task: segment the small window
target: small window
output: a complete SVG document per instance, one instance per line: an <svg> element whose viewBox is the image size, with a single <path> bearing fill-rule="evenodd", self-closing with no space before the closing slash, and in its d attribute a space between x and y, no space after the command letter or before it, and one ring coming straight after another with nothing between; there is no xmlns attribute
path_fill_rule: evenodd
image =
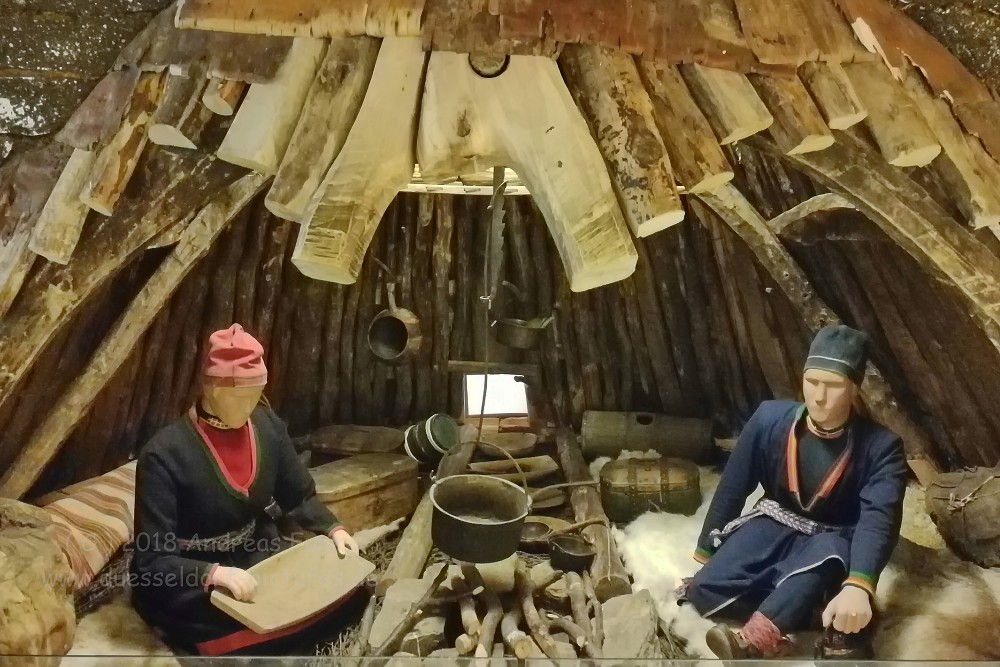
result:
<svg viewBox="0 0 1000 667"><path fill-rule="evenodd" d="M515 375L490 374L486 389L485 409L483 409L483 399L484 375L471 375L465 375L466 399L466 416L477 416L481 414L489 416L504 416L527 415L528 410L525 386L522 382L515 381Z"/></svg>

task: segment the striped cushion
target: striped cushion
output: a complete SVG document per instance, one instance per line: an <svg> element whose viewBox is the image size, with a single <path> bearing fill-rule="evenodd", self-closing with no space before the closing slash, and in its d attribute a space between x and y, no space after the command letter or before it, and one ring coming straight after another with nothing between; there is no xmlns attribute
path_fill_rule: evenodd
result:
<svg viewBox="0 0 1000 667"><path fill-rule="evenodd" d="M120 549L132 540L134 511L136 462L133 461L106 474L73 486L67 495L44 506L53 519L55 537L63 551L75 576L76 591L85 588Z"/></svg>

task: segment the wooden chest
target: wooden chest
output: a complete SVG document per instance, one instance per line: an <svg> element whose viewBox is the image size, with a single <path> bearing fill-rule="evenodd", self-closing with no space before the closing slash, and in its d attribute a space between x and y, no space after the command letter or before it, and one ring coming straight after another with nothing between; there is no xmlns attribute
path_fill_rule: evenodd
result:
<svg viewBox="0 0 1000 667"><path fill-rule="evenodd" d="M316 484L318 497L338 518L350 532L384 525L412 513L416 507L418 490L417 463L405 455L372 452L335 461L310 469Z"/></svg>
<svg viewBox="0 0 1000 667"><path fill-rule="evenodd" d="M698 467L690 461L673 458L655 459L626 459L609 462L601 469L600 480L602 505L610 520L623 523L632 521L646 511L659 511L692 516L701 504L700 475Z"/></svg>

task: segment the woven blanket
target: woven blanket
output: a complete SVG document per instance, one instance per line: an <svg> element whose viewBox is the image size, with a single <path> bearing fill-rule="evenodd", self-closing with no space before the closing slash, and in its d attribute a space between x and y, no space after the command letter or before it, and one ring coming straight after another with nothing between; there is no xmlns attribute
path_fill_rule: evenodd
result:
<svg viewBox="0 0 1000 667"><path fill-rule="evenodd" d="M72 486L64 496L42 506L53 518L55 538L64 553L75 576L76 591L86 588L123 546L132 541L134 526L135 472L136 462L133 461L108 473Z"/></svg>

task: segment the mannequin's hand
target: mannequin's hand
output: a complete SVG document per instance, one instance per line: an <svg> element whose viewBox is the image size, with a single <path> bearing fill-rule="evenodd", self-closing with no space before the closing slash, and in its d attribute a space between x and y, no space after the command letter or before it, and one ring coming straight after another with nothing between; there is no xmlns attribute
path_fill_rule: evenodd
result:
<svg viewBox="0 0 1000 667"><path fill-rule="evenodd" d="M856 633L866 627L872 618L872 610L869 595L866 591L855 586L845 586L836 597L832 599L824 611L822 617L824 627L828 627L832 624L835 630L846 633Z"/></svg>
<svg viewBox="0 0 1000 667"><path fill-rule="evenodd" d="M338 552L341 556L345 555L347 551L351 551L357 555L359 547L354 538L343 528L339 528L333 532L331 536L337 548Z"/></svg>
<svg viewBox="0 0 1000 667"><path fill-rule="evenodd" d="M230 591L235 599L242 601L251 601L256 592L257 582L255 578L246 571L239 568L218 566L211 577L211 584L224 587Z"/></svg>

